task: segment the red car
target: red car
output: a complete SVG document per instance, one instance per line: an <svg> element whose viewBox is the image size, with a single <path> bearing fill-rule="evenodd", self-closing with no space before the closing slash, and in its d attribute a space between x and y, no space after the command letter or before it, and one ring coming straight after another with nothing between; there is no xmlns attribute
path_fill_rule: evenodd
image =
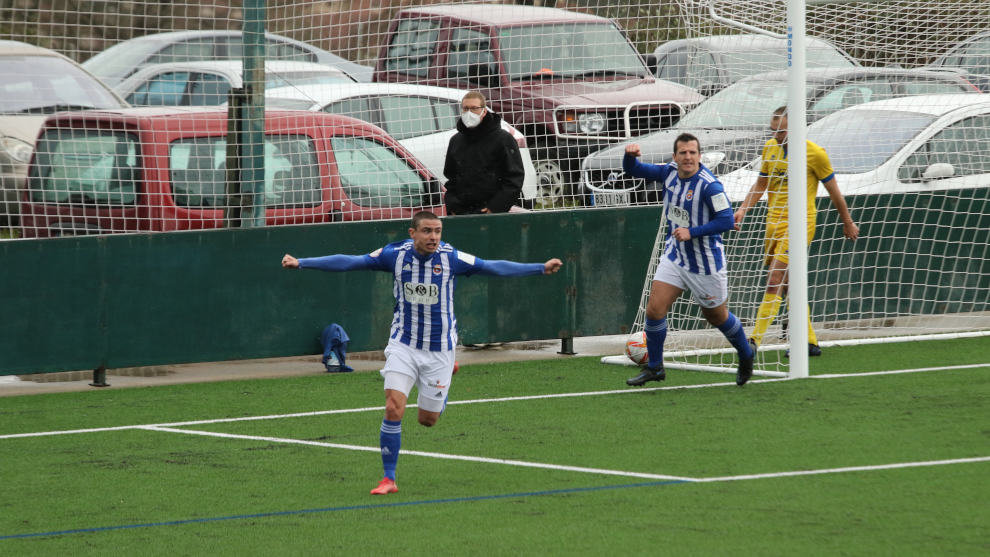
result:
<svg viewBox="0 0 990 557"><path fill-rule="evenodd" d="M398 11L381 50L373 79L378 82L407 82L483 91L491 107L528 138L538 178L541 199L578 193L577 172L581 160L592 152L635 137L669 127L704 98L693 89L668 81L658 80L616 22L602 17L553 8L496 4L423 5Z"/></svg>
<svg viewBox="0 0 990 557"><path fill-rule="evenodd" d="M50 117L41 130L29 168L27 186L21 208L23 237L34 237L144 231L168 231L225 227L224 214L229 198L226 180L227 111L223 108L145 108L59 113ZM380 128L352 118L324 113L297 111L267 111L266 115L265 168L263 201L268 225L407 218L420 209L443 213L440 184L420 162Z"/></svg>

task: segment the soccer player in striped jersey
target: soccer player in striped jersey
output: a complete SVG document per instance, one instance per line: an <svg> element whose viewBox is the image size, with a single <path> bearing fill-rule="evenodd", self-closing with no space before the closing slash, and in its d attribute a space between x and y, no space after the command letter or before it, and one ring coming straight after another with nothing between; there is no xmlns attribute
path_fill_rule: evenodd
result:
<svg viewBox="0 0 990 557"><path fill-rule="evenodd" d="M666 316L676 299L687 289L691 291L706 320L721 331L736 350L739 358L736 380L737 385L744 385L752 375L754 352L748 342L739 319L727 309L728 289L726 264L720 234L733 228L733 215L730 203L720 182L700 161L700 141L693 135L684 132L674 140L674 161L665 165L643 164L636 159L641 155L639 144L627 144L622 168L626 174L657 182L662 187L667 226L664 250L652 281L646 312L645 328L649 360L638 375L627 380L627 385L640 386L647 382L664 380L663 350L667 329Z"/></svg>
<svg viewBox="0 0 990 557"><path fill-rule="evenodd" d="M774 111L770 125L774 137L768 140L763 148L761 169L757 180L734 215L734 221L737 229L750 208L756 204L766 191L768 198L768 209L765 240L764 263L769 269L767 284L763 299L758 309L756 322L750 338L752 343L757 346L761 344L764 336L776 317L787 292L787 274L789 245L788 240L787 118L786 106L781 106ZM824 149L811 141L807 141L807 172L806 185L807 207L807 240L809 247L814 236L816 221L815 200L819 182L823 184L842 221L844 237L852 241L858 237L859 229L852 219L846 203L838 187L830 161ZM808 330L809 356L820 356L821 352L815 332L811 324L809 311Z"/></svg>
<svg viewBox="0 0 990 557"><path fill-rule="evenodd" d="M394 313L389 340L385 351L386 361L381 373L384 379L386 405L384 418L380 430L380 443L384 477L371 494L378 495L397 492L396 469L401 443L401 422L412 386L416 384L418 391L418 421L428 428L436 423L446 404L455 361L455 347L458 341L453 303L456 276L473 274L513 277L556 273L562 265L561 259L554 258L542 263L522 263L500 260L485 260L459 250L441 240L442 222L434 213L422 211L414 214L409 232L410 239L389 244L366 255L331 255L323 257L297 259L287 253L282 260L282 267L331 271L374 270L391 273L393 277Z"/></svg>

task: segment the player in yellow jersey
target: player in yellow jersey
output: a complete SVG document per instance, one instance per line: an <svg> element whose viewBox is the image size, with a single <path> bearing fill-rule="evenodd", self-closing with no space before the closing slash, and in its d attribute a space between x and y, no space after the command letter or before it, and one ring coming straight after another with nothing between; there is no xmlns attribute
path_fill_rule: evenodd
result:
<svg viewBox="0 0 990 557"><path fill-rule="evenodd" d="M768 208L765 244L765 265L769 267L769 272L766 290L758 311L750 342L758 346L777 315L787 291L788 240L787 125L786 105L774 110L770 125L774 137L766 142L762 155L762 162L759 177L734 215L737 230L748 210L758 202L766 191L768 198ZM823 184L842 220L844 237L852 241L858 237L859 229L853 220L835 179L833 170L827 154L822 148L808 140L807 145L807 239L809 247L814 235L816 221L815 200L819 182ZM816 335L811 325L809 312L808 332L810 356L817 356L821 354Z"/></svg>

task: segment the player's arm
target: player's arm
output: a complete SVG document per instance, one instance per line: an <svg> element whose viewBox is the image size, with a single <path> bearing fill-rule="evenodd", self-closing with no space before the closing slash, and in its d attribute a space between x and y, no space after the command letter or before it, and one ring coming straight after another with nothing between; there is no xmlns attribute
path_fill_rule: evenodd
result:
<svg viewBox="0 0 990 557"><path fill-rule="evenodd" d="M758 203L768 188L769 180L768 176L761 173L747 194L743 201L733 215L735 227L738 231L740 222L741 223L749 209Z"/></svg>
<svg viewBox="0 0 990 557"><path fill-rule="evenodd" d="M677 228L674 232L675 239L679 241L686 241L691 239L729 231L733 228L733 215L730 202L720 183L715 182L705 186L705 202L713 216L706 224L687 228Z"/></svg>
<svg viewBox="0 0 990 557"><path fill-rule="evenodd" d="M562 265L562 260L554 258L542 263L522 263L505 260L485 260L458 250L453 261L453 270L455 274L466 275L480 274L491 276L514 277L556 273Z"/></svg>
<svg viewBox="0 0 990 557"><path fill-rule="evenodd" d="M321 257L305 258L298 259L288 254L283 255L282 264L283 268L314 269L332 272L338 272L356 270L378 269L383 268L380 259L382 250L377 250L371 254L355 255L336 254Z"/></svg>
<svg viewBox="0 0 990 557"><path fill-rule="evenodd" d="M517 277L534 275L551 274L556 273L562 265L562 260L555 258L551 259L543 263L522 263L505 260L484 260L476 257L477 268L475 272L482 275L508 277Z"/></svg>
<svg viewBox="0 0 990 557"><path fill-rule="evenodd" d="M832 203L838 211L843 224L843 233L846 238L852 240L857 240L859 233L859 228L855 223L852 218L844 197L839 189L834 174L828 177L823 183Z"/></svg>
<svg viewBox="0 0 990 557"><path fill-rule="evenodd" d="M622 164L623 170L627 175L644 178L648 181L653 181L662 182L665 176L667 165L644 164L637 160L641 153L639 145L635 143L631 143L626 146Z"/></svg>

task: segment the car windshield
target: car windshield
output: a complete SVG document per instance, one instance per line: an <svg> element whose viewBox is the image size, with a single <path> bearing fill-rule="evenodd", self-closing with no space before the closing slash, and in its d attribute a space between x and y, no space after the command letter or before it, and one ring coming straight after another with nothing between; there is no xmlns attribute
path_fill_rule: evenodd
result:
<svg viewBox="0 0 990 557"><path fill-rule="evenodd" d="M871 171L882 164L928 126L936 117L929 114L891 110L849 110L836 112L808 127L808 139L826 150L836 174L853 174Z"/></svg>
<svg viewBox="0 0 990 557"><path fill-rule="evenodd" d="M42 114L65 110L93 108L118 108L123 106L104 85L67 60L53 56L22 55L0 57L0 75L4 76L0 83L0 112L8 114L15 113L33 113Z"/></svg>
<svg viewBox="0 0 990 557"><path fill-rule="evenodd" d="M729 51L721 53L723 69L729 76L729 82L734 82L745 77L764 72L787 69L787 58L788 54L785 48L778 49L759 49L740 51ZM846 67L855 67L852 62L835 49L825 45L809 45L806 54L806 64L807 68Z"/></svg>
<svg viewBox="0 0 990 557"><path fill-rule="evenodd" d="M765 127L769 121L771 113L778 107L786 104L787 84L783 81L748 80L736 83L726 88L700 104L693 110L687 113L674 127L681 129L734 128Z"/></svg>
<svg viewBox="0 0 990 557"><path fill-rule="evenodd" d="M528 79L535 76L578 77L596 74L647 76L647 70L638 54L618 28L611 23L555 24L512 27L501 30L499 36L501 53L510 79Z"/></svg>

